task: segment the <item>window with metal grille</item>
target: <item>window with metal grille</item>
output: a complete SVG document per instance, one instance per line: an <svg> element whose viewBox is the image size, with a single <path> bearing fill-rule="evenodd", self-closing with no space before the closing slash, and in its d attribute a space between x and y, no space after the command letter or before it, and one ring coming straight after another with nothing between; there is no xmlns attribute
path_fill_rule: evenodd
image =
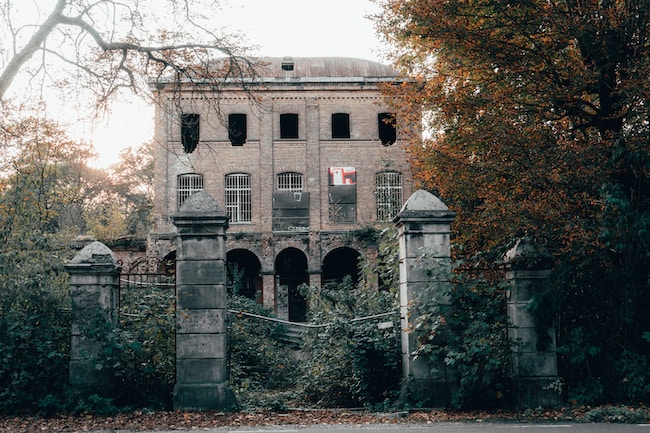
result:
<svg viewBox="0 0 650 433"><path fill-rule="evenodd" d="M381 172L376 175L376 194L377 216L377 221L391 221L398 213L402 205L402 174L398 172Z"/></svg>
<svg viewBox="0 0 650 433"><path fill-rule="evenodd" d="M200 174L191 173L189 174L182 174L177 177L177 208L180 208L182 204L186 201L189 196L195 192L203 190L203 176Z"/></svg>
<svg viewBox="0 0 650 433"><path fill-rule="evenodd" d="M226 210L230 219L230 223L236 223L251 222L252 206L252 198L251 175L243 173L235 173L226 175L225 180L225 196Z"/></svg>
<svg viewBox="0 0 650 433"><path fill-rule="evenodd" d="M303 176L301 173L291 172L285 172L277 175L277 191L286 191L301 192L303 187Z"/></svg>

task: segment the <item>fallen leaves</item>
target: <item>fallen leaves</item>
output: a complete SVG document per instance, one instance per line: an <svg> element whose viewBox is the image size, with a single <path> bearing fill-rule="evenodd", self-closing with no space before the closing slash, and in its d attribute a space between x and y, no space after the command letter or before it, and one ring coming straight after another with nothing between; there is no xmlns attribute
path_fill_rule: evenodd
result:
<svg viewBox="0 0 650 433"><path fill-rule="evenodd" d="M574 410L542 411L537 413L491 412L484 411L466 412L435 410L412 412L384 413L371 413L363 411L339 410L294 410L284 413L277 413L265 411L229 413L213 412L149 412L137 411L104 417L88 415L79 416L65 415L47 418L39 417L16 417L0 415L0 432L22 433L104 431L120 430L139 431L164 430L177 430L181 431L230 426L314 425L318 424L327 425L346 424L361 425L387 423L422 424L450 421L465 421L482 422L486 420L531 421L555 421L573 419L580 414Z"/></svg>

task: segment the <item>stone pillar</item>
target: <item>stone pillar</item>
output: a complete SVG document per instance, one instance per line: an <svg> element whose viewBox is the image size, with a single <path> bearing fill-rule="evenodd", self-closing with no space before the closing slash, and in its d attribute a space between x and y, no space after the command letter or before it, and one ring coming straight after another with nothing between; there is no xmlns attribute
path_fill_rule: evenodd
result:
<svg viewBox="0 0 650 433"><path fill-rule="evenodd" d="M562 401L562 382L558 375L556 347L556 334L553 326L539 332L546 332L544 341L540 341L533 316L529 310L529 305L537 293L549 290L552 258L546 251L537 248L527 240L521 239L505 254L506 280L509 286L507 294L508 334L510 345L513 378L516 389L516 401L518 406L522 408L551 407L560 405Z"/></svg>
<svg viewBox="0 0 650 433"><path fill-rule="evenodd" d="M273 270L269 271L262 271L263 299L263 307L274 309L275 307L275 278Z"/></svg>
<svg viewBox="0 0 650 433"><path fill-rule="evenodd" d="M448 406L456 382L454 373L442 362L438 365L432 365L426 357L415 358L411 355L418 348L418 339L422 335L415 329L425 304L429 311L437 309L438 317L443 317L450 306L449 296L450 284L449 276L451 263L450 244L450 225L455 215L444 203L432 194L423 190L418 190L410 197L394 220L398 231L399 247L400 295L403 376L404 386L402 398L407 394L418 401L437 406ZM438 332L439 338L444 338L444 332Z"/></svg>
<svg viewBox="0 0 650 433"><path fill-rule="evenodd" d="M70 276L69 283L73 312L70 359L69 364L69 380L71 385L86 394L111 395L113 386L113 373L106 364L102 364L102 353L108 343L100 337L113 329L117 324L117 315L119 280L121 270L111 250L103 244L97 241L91 243L82 249L65 267Z"/></svg>
<svg viewBox="0 0 650 433"><path fill-rule="evenodd" d="M227 305L226 244L227 214L219 209L215 200L204 190L190 196L172 219L177 229L176 289L177 293L176 318L177 322L176 341L176 382L174 390L174 407L178 410L233 410L236 406L235 397L228 385L227 362L226 321Z"/></svg>

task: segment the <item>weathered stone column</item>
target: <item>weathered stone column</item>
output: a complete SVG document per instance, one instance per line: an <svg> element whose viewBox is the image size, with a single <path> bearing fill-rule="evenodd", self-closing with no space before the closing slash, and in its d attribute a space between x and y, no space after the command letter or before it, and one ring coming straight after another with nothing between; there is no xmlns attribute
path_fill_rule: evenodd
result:
<svg viewBox="0 0 650 433"><path fill-rule="evenodd" d="M505 254L506 277L509 287L507 294L508 331L512 364L512 372L516 389L516 401L520 408L550 407L560 405L562 398L562 383L557 371L556 334L553 326L540 331L546 333L544 341L540 341L534 318L529 309L529 304L536 294L549 289L552 258L546 251L537 248L527 240L521 239Z"/></svg>
<svg viewBox="0 0 650 433"><path fill-rule="evenodd" d="M400 295L402 346L403 380L404 381L403 398L405 393L421 402L437 406L449 406L451 394L455 386L455 374L446 367L442 361L439 365L432 365L425 357L413 358L412 353L418 348L418 339L421 335L416 329L418 318L426 307L428 311L434 311L442 318L450 306L449 296L450 284L449 276L451 263L450 244L450 225L455 215L442 201L428 191L418 190L410 197L394 220L398 230L399 245ZM444 332L438 332L439 338L444 338Z"/></svg>
<svg viewBox="0 0 650 433"><path fill-rule="evenodd" d="M172 219L177 229L176 289L177 293L176 318L177 322L176 341L176 384L174 390L174 408L182 410L233 410L237 404L228 384L226 326L227 301L226 246L227 214L219 209L215 200L205 190L191 195Z"/></svg>
<svg viewBox="0 0 650 433"><path fill-rule="evenodd" d="M73 314L69 371L69 380L71 385L83 393L110 396L113 390L113 373L106 364L102 364L102 354L107 342L102 340L101 335L106 334L117 324L117 314L119 279L121 270L111 250L101 242L93 242L82 249L65 267L70 276L69 283Z"/></svg>

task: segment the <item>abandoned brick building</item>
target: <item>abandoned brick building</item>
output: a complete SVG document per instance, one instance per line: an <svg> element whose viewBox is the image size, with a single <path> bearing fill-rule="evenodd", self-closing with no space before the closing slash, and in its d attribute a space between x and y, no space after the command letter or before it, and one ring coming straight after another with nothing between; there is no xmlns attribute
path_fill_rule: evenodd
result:
<svg viewBox="0 0 650 433"><path fill-rule="evenodd" d="M376 244L368 232L390 222L413 191L413 183L399 122L391 113L379 89L381 83L394 82L398 75L389 67L375 62L349 58L285 58L262 58L255 77L243 85L241 81L221 81L218 94L209 86L158 86L154 89L160 102L156 114L155 189L154 226L148 254L173 260L175 252L175 228L169 219L193 192L205 189L228 212L227 259L229 269L237 273L241 293L275 309L277 316L294 321L304 321L307 308L306 302L297 289L301 284L324 285L350 275L354 283L360 277L357 268L358 258L376 258Z"/></svg>

